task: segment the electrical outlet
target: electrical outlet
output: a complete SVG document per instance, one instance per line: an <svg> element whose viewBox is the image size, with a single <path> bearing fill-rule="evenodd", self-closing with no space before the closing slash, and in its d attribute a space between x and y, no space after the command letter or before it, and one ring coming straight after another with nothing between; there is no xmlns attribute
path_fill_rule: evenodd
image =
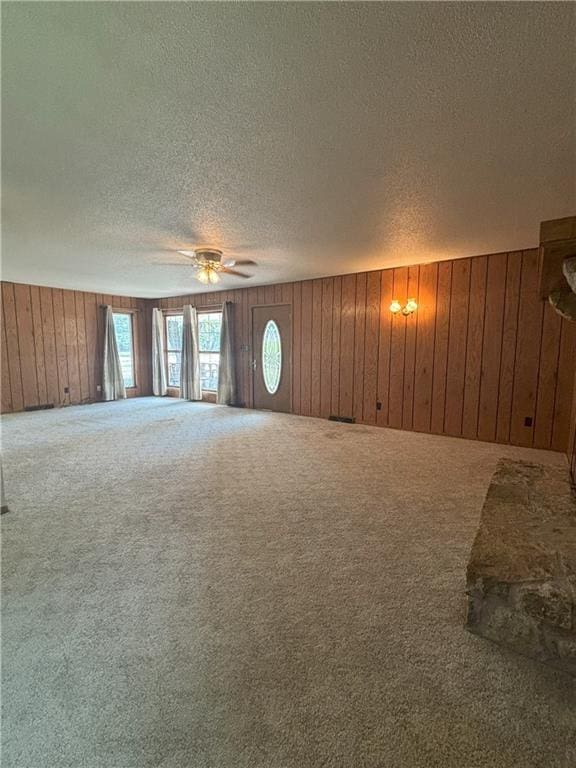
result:
<svg viewBox="0 0 576 768"><path fill-rule="evenodd" d="M383 409L382 408L382 403L379 401L377 401L376 405L376 409L379 410Z"/></svg>
<svg viewBox="0 0 576 768"><path fill-rule="evenodd" d="M96 388L97 393L98 392L101 392L101 385L98 384Z"/></svg>
<svg viewBox="0 0 576 768"><path fill-rule="evenodd" d="M69 394L69 387L67 386L65 387L64 388L64 392L65 394Z"/></svg>
<svg viewBox="0 0 576 768"><path fill-rule="evenodd" d="M532 417L528 417L527 415L524 420L524 426L528 427L532 427L533 423L533 421Z"/></svg>

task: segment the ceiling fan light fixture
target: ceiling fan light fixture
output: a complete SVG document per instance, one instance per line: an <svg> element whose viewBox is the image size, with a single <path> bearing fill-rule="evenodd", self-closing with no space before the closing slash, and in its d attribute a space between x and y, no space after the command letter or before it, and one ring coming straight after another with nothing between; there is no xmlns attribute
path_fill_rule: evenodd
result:
<svg viewBox="0 0 576 768"><path fill-rule="evenodd" d="M205 265L199 269L195 276L198 281L204 284L215 284L219 282L219 278L218 271L209 265Z"/></svg>
<svg viewBox="0 0 576 768"><path fill-rule="evenodd" d="M256 265L253 260L238 260L234 258L228 258L224 259L222 251L216 248L200 247L193 251L189 251L184 249L179 249L176 251L190 260L195 271L193 277L204 285L220 283L221 277L221 273L235 277L246 278L253 276L231 268L232 266L248 264Z"/></svg>

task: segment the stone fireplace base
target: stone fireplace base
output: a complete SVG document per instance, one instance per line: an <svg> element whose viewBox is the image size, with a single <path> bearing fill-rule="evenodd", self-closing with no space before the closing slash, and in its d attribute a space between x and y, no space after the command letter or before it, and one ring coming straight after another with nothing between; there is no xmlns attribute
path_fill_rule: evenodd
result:
<svg viewBox="0 0 576 768"><path fill-rule="evenodd" d="M563 468L502 459L492 479L482 511L480 526L473 545L467 571L467 592L469 600L467 627L470 631L576 675L576 499L570 487L568 471Z"/></svg>

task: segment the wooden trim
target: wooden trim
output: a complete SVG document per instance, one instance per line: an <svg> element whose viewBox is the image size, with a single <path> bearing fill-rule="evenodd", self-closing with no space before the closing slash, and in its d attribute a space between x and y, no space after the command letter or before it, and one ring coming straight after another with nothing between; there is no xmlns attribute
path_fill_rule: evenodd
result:
<svg viewBox="0 0 576 768"><path fill-rule="evenodd" d="M107 308L109 305L114 313L131 314L136 314L141 312L142 310L138 308L130 307L122 307L117 305L111 304L100 304L100 308L103 309Z"/></svg>
<svg viewBox="0 0 576 768"><path fill-rule="evenodd" d="M213 305L194 305L192 302L192 306L196 309L197 313L207 313L222 312L222 308L223 302L218 303ZM166 308L160 307L164 315L174 315L183 314L183 309L185 305L180 306L182 307L174 307Z"/></svg>

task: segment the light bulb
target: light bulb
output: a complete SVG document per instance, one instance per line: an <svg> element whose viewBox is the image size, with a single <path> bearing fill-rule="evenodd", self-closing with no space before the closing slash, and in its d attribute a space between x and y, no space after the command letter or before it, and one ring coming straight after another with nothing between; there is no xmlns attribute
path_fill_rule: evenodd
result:
<svg viewBox="0 0 576 768"><path fill-rule="evenodd" d="M399 312L402 308L400 302L397 300L393 300L389 308L391 312L395 314Z"/></svg>
<svg viewBox="0 0 576 768"><path fill-rule="evenodd" d="M201 283L206 284L210 281L210 277L209 272L206 268L202 268L197 272L196 277Z"/></svg>
<svg viewBox="0 0 576 768"><path fill-rule="evenodd" d="M413 298L409 298L405 306L404 310L403 310L405 314L410 314L414 312L417 308L417 303L415 299Z"/></svg>
<svg viewBox="0 0 576 768"><path fill-rule="evenodd" d="M209 270L208 273L209 282L213 284L216 284L219 280L220 279L218 273L214 270Z"/></svg>

